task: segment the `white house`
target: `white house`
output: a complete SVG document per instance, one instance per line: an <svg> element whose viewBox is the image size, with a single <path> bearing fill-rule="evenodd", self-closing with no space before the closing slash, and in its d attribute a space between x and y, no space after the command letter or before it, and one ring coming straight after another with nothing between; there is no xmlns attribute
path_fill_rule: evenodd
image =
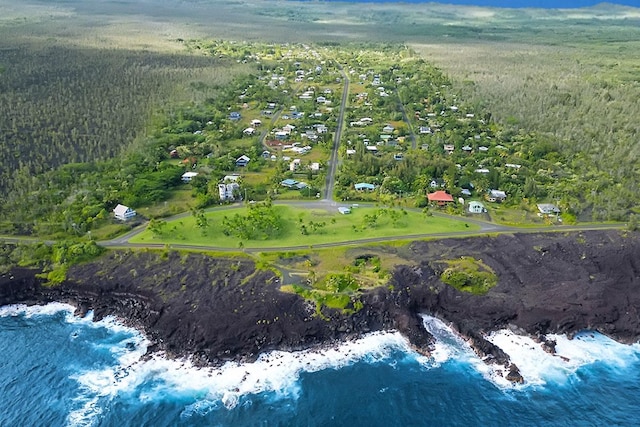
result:
<svg viewBox="0 0 640 427"><path fill-rule="evenodd" d="M301 160L299 159L295 159L290 163L289 167L290 171L297 171L301 163Z"/></svg>
<svg viewBox="0 0 640 427"><path fill-rule="evenodd" d="M246 167L248 163L249 163L251 159L247 156L246 155L242 155L236 159L236 166L239 167Z"/></svg>
<svg viewBox="0 0 640 427"><path fill-rule="evenodd" d="M231 201L235 200L235 196L234 192L238 192L236 191L239 190L239 184L235 182L227 183L218 184L219 192L219 196L221 201Z"/></svg>
<svg viewBox="0 0 640 427"><path fill-rule="evenodd" d="M483 213L487 211L484 205L480 202L474 201L470 201L468 204L468 211L471 213Z"/></svg>
<svg viewBox="0 0 640 427"><path fill-rule="evenodd" d="M136 216L136 211L124 205L120 204L118 204L114 209L113 211L115 218L124 221Z"/></svg>
<svg viewBox="0 0 640 427"><path fill-rule="evenodd" d="M185 182L190 182L194 177L198 175L198 173L196 172L187 171L189 172L185 172L181 177L182 181Z"/></svg>
<svg viewBox="0 0 640 427"><path fill-rule="evenodd" d="M225 175L222 180L224 183L237 182L241 177L240 175L234 174L232 175Z"/></svg>
<svg viewBox="0 0 640 427"><path fill-rule="evenodd" d="M545 203L536 204L539 211L539 215L542 216L554 215L558 215L561 211L555 204Z"/></svg>

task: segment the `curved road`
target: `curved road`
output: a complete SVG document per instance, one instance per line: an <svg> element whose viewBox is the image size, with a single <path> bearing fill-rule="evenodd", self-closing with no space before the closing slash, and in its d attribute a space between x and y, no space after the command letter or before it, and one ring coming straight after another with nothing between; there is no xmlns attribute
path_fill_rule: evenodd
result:
<svg viewBox="0 0 640 427"><path fill-rule="evenodd" d="M325 243L313 245L313 248L325 248L405 240L429 238L442 238L484 235L491 233L532 233L581 231L607 229L622 229L625 224L597 224L574 226L569 225L536 227L530 227L526 228L496 224L473 218L453 216L441 213L433 213L433 216L449 219L479 226L480 230L456 232L421 233L384 237L355 239L339 242ZM309 245L262 247L258 248L246 247L242 249L225 247L218 247L214 245L199 245L177 244L167 244L174 249L211 250L226 252L236 252L240 251L253 253L275 251L292 251L309 249ZM165 248L165 243L147 244L130 243L129 239L147 229L145 223L125 234L110 240L97 242L102 246L109 247L150 248ZM337 206L329 200L322 200L318 201L287 201L275 202L276 205L287 205L310 209L320 209L335 210ZM166 221L171 221L190 215L187 211L166 219ZM240 203L223 209L238 209L244 207ZM373 207L374 204L360 203L361 207ZM421 211L416 208L406 208L410 211ZM218 210L220 208L212 208L207 211ZM9 238L5 241L19 240Z"/></svg>

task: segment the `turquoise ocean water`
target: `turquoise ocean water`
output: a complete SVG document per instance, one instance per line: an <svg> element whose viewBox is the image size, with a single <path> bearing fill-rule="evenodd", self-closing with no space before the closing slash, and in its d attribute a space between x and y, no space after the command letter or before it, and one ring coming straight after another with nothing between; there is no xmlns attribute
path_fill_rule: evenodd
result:
<svg viewBox="0 0 640 427"><path fill-rule="evenodd" d="M413 352L397 332L372 334L354 342L317 351L293 353L273 352L250 364L229 364L217 369L196 369L186 361L170 361L159 355L144 359L147 343L143 336L110 318L94 323L90 317L74 318L71 307L59 304L36 307L12 306L0 309L0 426L389 426L573 426L636 425L640 423L640 346L619 344L599 334L583 333L573 340L557 336L559 357L546 354L531 340L503 330L489 338L506 350L520 367L527 384L513 386L500 377L500 371L485 364L441 321L425 316L424 324L438 339L436 350L429 359Z"/></svg>

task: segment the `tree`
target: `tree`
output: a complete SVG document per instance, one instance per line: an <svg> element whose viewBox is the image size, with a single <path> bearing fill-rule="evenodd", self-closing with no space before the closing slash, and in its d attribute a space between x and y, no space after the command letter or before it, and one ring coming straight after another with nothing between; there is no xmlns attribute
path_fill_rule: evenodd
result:
<svg viewBox="0 0 640 427"><path fill-rule="evenodd" d="M165 226L167 225L166 221L159 219L152 218L149 223L147 227L148 230L152 233L153 237L159 237L163 234Z"/></svg>
<svg viewBox="0 0 640 427"><path fill-rule="evenodd" d="M192 215L195 219L197 227L201 229L202 236L206 236L207 230L209 226L208 220L202 208L194 207L191 210Z"/></svg>

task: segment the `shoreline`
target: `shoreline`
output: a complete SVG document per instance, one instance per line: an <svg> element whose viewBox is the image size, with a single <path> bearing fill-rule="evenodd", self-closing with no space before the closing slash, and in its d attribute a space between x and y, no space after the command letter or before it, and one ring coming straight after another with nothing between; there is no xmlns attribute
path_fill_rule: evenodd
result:
<svg viewBox="0 0 640 427"><path fill-rule="evenodd" d="M326 348L358 338L370 332L397 330L419 354L428 355L433 348L434 338L423 325L421 313L435 317L450 325L485 362L503 365L511 374L506 378L513 382L523 382L518 370L503 350L486 339L485 334L505 327L522 332L541 342L546 351L553 353L554 343L545 336L552 333L571 335L584 330L594 330L623 343L636 342L640 336L640 263L640 234L615 231L589 231L563 234L520 234L413 242L410 246L410 263L395 267L388 287L371 289L362 294L363 309L354 314L345 315L338 311L325 309L326 320L314 316L313 308L299 296L281 292L274 272L256 269L252 260L211 258L198 254L171 253L164 259L150 252L114 251L95 261L70 268L68 281L55 288L44 287L33 270L17 269L0 277L0 305L63 302L77 307L76 316L92 310L96 321L110 314L145 335L149 342L147 356L161 351L171 358L189 358L197 366L220 366L228 361L250 362L272 350L295 351L313 348ZM461 292L439 281L437 260L473 256L490 266L498 276L498 284L483 296Z"/></svg>

